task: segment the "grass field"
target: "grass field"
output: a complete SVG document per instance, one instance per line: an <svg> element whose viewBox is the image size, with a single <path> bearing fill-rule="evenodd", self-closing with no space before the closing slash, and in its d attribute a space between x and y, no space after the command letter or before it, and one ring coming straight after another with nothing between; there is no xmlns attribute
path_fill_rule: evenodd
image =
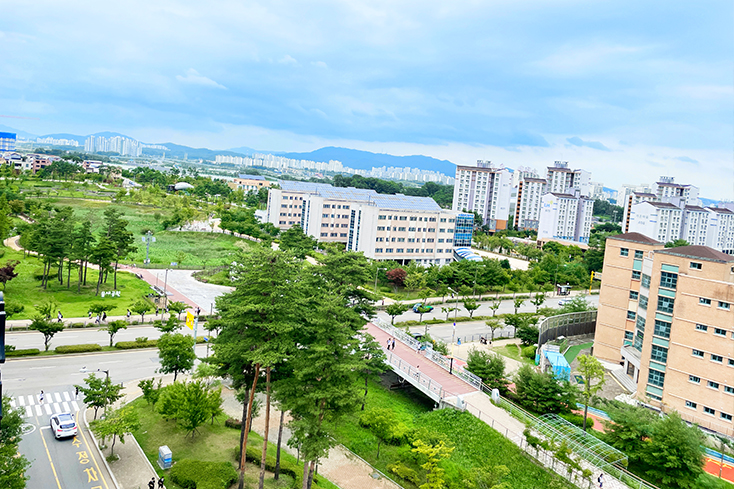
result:
<svg viewBox="0 0 734 489"><path fill-rule="evenodd" d="M27 319L37 314L35 307L48 298L54 298L59 304L59 309L66 318L79 317L86 317L91 304L96 303L113 304L117 307L107 315L124 315L127 308L150 292L149 284L129 273L123 272L118 272L118 289L122 293L119 298L95 296L98 272L90 268L87 273L87 285L81 287L81 293L77 293L74 269L72 273L72 284L70 288L59 284L58 280L50 279L46 291L40 285L40 280L35 280L34 275L42 271L43 265L37 258L32 256L23 259L23 253L5 248L5 254L0 260L3 265L8 260L14 259L21 261L15 270L18 276L8 283L4 292L6 301L22 304L25 308L22 312L15 315L10 319ZM113 279L110 275L106 284L102 284L101 290L107 291L113 289Z"/></svg>
<svg viewBox="0 0 734 489"><path fill-rule="evenodd" d="M534 365L534 361L527 358L521 356L520 352L519 345L515 344L507 344L503 346L492 347L492 350L497 353L504 356L523 363L529 365Z"/></svg>
<svg viewBox="0 0 734 489"><path fill-rule="evenodd" d="M149 407L142 397L130 403L138 412L141 422L141 428L133 434L159 475L166 475L167 487L176 489L180 487L171 482L165 471L161 470L157 463L159 446L166 445L171 449L174 461L190 458L202 461L221 462L226 461L232 463L236 469L235 450L239 443L240 430L224 427L224 417L215 420L214 424L206 423L199 428L199 433L192 438L176 425L176 421L166 421ZM292 479L282 476L279 482L266 475L266 487L270 489L291 487ZM247 487L257 487L257 477L260 468L249 465L246 474ZM248 446L261 448L263 439L257 433L251 432L248 438ZM314 483L313 487L317 489L336 489L336 487L321 477L318 484ZM281 455L282 459L294 463L296 458L282 450ZM268 449L269 453L275 453L276 448L271 442Z"/></svg>
<svg viewBox="0 0 734 489"><path fill-rule="evenodd" d="M582 344L573 346L568 349L564 355L564 356L569 364L570 365L576 357L577 357L581 350L589 348L593 346L593 342L589 342Z"/></svg>

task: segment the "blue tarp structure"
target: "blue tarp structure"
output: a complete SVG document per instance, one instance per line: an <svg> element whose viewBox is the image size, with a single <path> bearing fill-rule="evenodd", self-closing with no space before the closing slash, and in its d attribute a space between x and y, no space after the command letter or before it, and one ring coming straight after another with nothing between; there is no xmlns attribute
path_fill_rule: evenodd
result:
<svg viewBox="0 0 734 489"><path fill-rule="evenodd" d="M570 380L571 368L564 356L559 352L543 350L543 353L551 365L554 374L557 379L569 381Z"/></svg>

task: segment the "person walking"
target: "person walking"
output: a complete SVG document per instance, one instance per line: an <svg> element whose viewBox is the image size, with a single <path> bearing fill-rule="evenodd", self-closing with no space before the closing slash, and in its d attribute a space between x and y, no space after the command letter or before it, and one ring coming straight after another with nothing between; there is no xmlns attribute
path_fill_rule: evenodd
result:
<svg viewBox="0 0 734 489"><path fill-rule="evenodd" d="M107 318L107 316L106 311L102 313L102 322L105 322Z"/></svg>
<svg viewBox="0 0 734 489"><path fill-rule="evenodd" d="M62 311L58 311L57 318L57 322L62 323L63 321L63 316L61 312Z"/></svg>
<svg viewBox="0 0 734 489"><path fill-rule="evenodd" d="M42 404L43 404L44 398L44 392L42 389L40 392L39 399L39 403Z"/></svg>
<svg viewBox="0 0 734 489"><path fill-rule="evenodd" d="M160 477L158 481L158 487L159 489L163 489L164 487L164 477Z"/></svg>
<svg viewBox="0 0 734 489"><path fill-rule="evenodd" d="M391 345L391 348L394 352L395 344L395 340L393 337Z"/></svg>
<svg viewBox="0 0 734 489"><path fill-rule="evenodd" d="M154 477L149 481L148 485L149 489L155 489L156 481L155 477Z"/></svg>
<svg viewBox="0 0 734 489"><path fill-rule="evenodd" d="M128 307L126 315L128 323L130 322L131 314L131 312L129 308Z"/></svg>
<svg viewBox="0 0 734 489"><path fill-rule="evenodd" d="M155 316L157 317L159 313L159 308L157 305L155 311Z"/></svg>
<svg viewBox="0 0 734 489"><path fill-rule="evenodd" d="M599 484L599 488L603 488L604 476L604 475L605 474L601 473L598 478L597 480Z"/></svg>
<svg viewBox="0 0 734 489"><path fill-rule="evenodd" d="M77 387L75 387L75 400L78 400L79 396L79 388Z"/></svg>
<svg viewBox="0 0 734 489"><path fill-rule="evenodd" d="M387 341L386 348L389 352L390 351L391 343L391 338L388 338Z"/></svg>
<svg viewBox="0 0 734 489"><path fill-rule="evenodd" d="M91 321L92 317L92 313L91 311L92 310L88 311L88 319L90 319Z"/></svg>

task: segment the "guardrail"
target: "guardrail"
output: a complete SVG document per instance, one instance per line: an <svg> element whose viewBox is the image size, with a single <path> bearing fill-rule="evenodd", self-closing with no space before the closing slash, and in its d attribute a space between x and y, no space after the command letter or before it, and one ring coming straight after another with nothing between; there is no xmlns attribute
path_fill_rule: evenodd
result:
<svg viewBox="0 0 734 489"><path fill-rule="evenodd" d="M560 336L571 336L581 334L588 334L594 332L597 315L597 310L571 313L552 316L544 319L539 325L538 348L551 339L556 339Z"/></svg>
<svg viewBox="0 0 734 489"><path fill-rule="evenodd" d="M397 372L411 384L433 399L438 402L442 400L445 394L442 384L432 379L413 366L410 362L404 360L392 352L383 349L386 355L386 362Z"/></svg>

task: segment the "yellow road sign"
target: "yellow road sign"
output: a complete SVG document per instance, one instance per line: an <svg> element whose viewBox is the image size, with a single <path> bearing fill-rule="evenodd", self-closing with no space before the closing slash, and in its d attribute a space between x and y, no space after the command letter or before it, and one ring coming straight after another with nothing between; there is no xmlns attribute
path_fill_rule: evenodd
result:
<svg viewBox="0 0 734 489"><path fill-rule="evenodd" d="M195 317L190 311L187 311L186 320L186 326L193 331L194 327Z"/></svg>

